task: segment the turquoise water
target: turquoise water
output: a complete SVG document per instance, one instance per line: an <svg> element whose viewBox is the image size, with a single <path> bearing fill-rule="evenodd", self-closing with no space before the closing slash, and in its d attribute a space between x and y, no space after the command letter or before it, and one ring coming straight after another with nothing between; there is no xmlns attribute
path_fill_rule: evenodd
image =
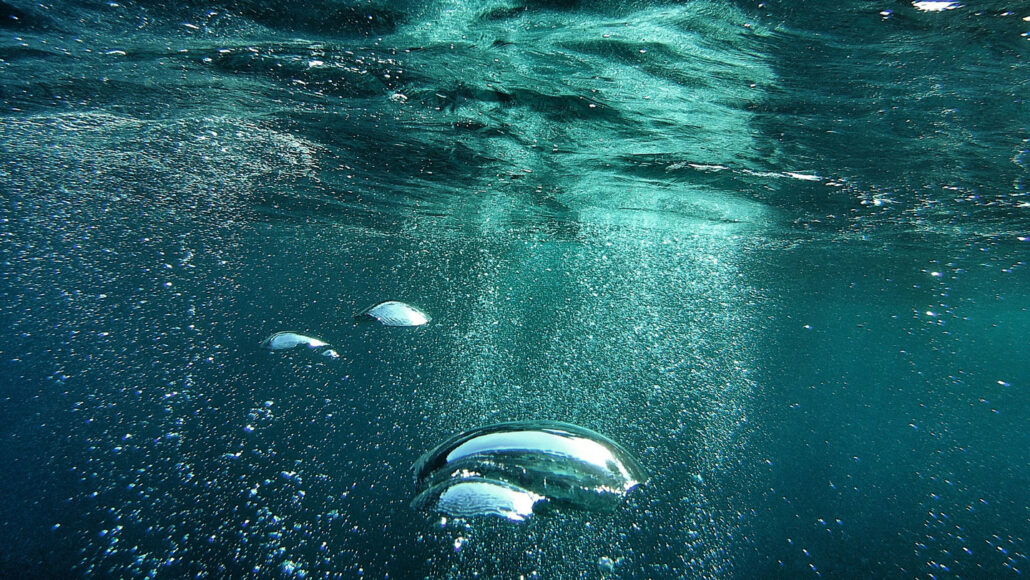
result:
<svg viewBox="0 0 1030 580"><path fill-rule="evenodd" d="M0 4L0 320L0 462L8 466L0 494L0 575L23 577L527 577L548 578L815 577L1019 577L1029 571L1030 270L1029 12L1023 4L871 2L264 2L29 2L6 0ZM513 523L497 518L441 518L411 509L416 490L411 467L422 454L460 432L504 421L563 421L602 433L632 453L651 477L613 511L556 510ZM354 314L387 298L411 302L433 317L418 329L355 322ZM339 359L300 350L268 352L258 343L284 329L328 341Z"/></svg>

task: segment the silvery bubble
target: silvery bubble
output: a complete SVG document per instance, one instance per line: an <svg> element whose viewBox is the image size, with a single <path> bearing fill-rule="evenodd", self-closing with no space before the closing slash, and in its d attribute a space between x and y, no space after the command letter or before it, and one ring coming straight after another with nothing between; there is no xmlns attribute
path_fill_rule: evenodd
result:
<svg viewBox="0 0 1030 580"><path fill-rule="evenodd" d="M312 348L318 348L327 346L329 344L317 338L307 336L291 331L283 331L272 334L261 342L259 346L272 350L282 350L291 349L303 345Z"/></svg>
<svg viewBox="0 0 1030 580"><path fill-rule="evenodd" d="M319 351L320 355L328 358L335 359L339 358L339 354L333 349L329 348L329 344L319 339L290 331L283 331L274 333L262 341L259 346L273 351L294 349L299 346L305 346L311 349Z"/></svg>
<svg viewBox="0 0 1030 580"><path fill-rule="evenodd" d="M375 320L386 326L406 327L413 326L419 326L427 324L431 319L426 313L415 307L405 303L391 300L376 304L364 310L354 317L359 320Z"/></svg>
<svg viewBox="0 0 1030 580"><path fill-rule="evenodd" d="M550 421L524 421L497 424L464 432L442 443L421 457L413 468L418 495L412 505L418 510L444 513L452 516L493 515L518 521L544 508L569 507L584 509L614 509L631 490L648 479L647 473L632 455L615 442L593 431L572 424Z"/></svg>

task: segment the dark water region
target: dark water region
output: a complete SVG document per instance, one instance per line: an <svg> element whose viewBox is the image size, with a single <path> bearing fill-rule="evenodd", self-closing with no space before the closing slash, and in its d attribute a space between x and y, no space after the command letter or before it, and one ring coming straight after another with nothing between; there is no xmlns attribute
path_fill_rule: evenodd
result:
<svg viewBox="0 0 1030 580"><path fill-rule="evenodd" d="M0 3L0 320L0 461L9 467L0 492L0 575L15 577L521 577L554 578L805 577L1019 577L1028 573L1030 288L1029 12L1020 2L533 2L4 1ZM428 517L409 506L416 494L412 463L458 433L509 421L557 421L577 425L619 442L651 476L613 510L557 509L525 519ZM433 319L415 329L355 322L355 313L389 298L415 304ZM269 351L258 343L287 329L329 342L339 359L300 349Z"/></svg>

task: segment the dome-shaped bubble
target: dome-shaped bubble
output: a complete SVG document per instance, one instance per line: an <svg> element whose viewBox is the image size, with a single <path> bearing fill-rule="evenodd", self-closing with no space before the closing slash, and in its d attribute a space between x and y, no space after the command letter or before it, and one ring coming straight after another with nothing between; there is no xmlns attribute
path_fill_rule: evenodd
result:
<svg viewBox="0 0 1030 580"><path fill-rule="evenodd" d="M307 346L310 348L319 348L328 346L328 344L316 338L307 336L291 331L275 332L260 343L261 347L271 350L282 350L291 349L301 345Z"/></svg>
<svg viewBox="0 0 1030 580"><path fill-rule="evenodd" d="M294 349L299 346L305 346L324 357L332 359L337 359L341 357L338 352L331 348L329 344L317 338L308 336L291 331L283 331L274 333L260 342L260 347L275 351Z"/></svg>
<svg viewBox="0 0 1030 580"><path fill-rule="evenodd" d="M414 466L416 487L420 494L413 505L417 509L439 511L455 516L467 515L472 510L477 515L499 515L509 512L517 497L538 497L531 505L569 506L584 509L613 509L629 491L647 479L647 473L632 455L616 443L594 431L570 424L551 421L523 421L497 424L468 431L453 437L422 456ZM463 482L490 482L494 487L481 486L461 488L462 506L475 505L475 509L457 509L458 501L443 501L443 494Z"/></svg>
<svg viewBox="0 0 1030 580"><path fill-rule="evenodd" d="M426 313L415 307L405 303L391 300L376 304L364 310L354 317L359 320L375 320L386 326L419 326L427 324L431 319Z"/></svg>

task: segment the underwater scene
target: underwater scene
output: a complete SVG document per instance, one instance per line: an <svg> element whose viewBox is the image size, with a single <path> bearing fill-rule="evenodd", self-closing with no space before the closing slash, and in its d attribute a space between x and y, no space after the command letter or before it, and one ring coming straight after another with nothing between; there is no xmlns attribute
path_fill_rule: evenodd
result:
<svg viewBox="0 0 1030 580"><path fill-rule="evenodd" d="M1026 2L869 0L1 0L0 5L0 421L0 578L1019 578L1030 573L1030 9Z"/></svg>

